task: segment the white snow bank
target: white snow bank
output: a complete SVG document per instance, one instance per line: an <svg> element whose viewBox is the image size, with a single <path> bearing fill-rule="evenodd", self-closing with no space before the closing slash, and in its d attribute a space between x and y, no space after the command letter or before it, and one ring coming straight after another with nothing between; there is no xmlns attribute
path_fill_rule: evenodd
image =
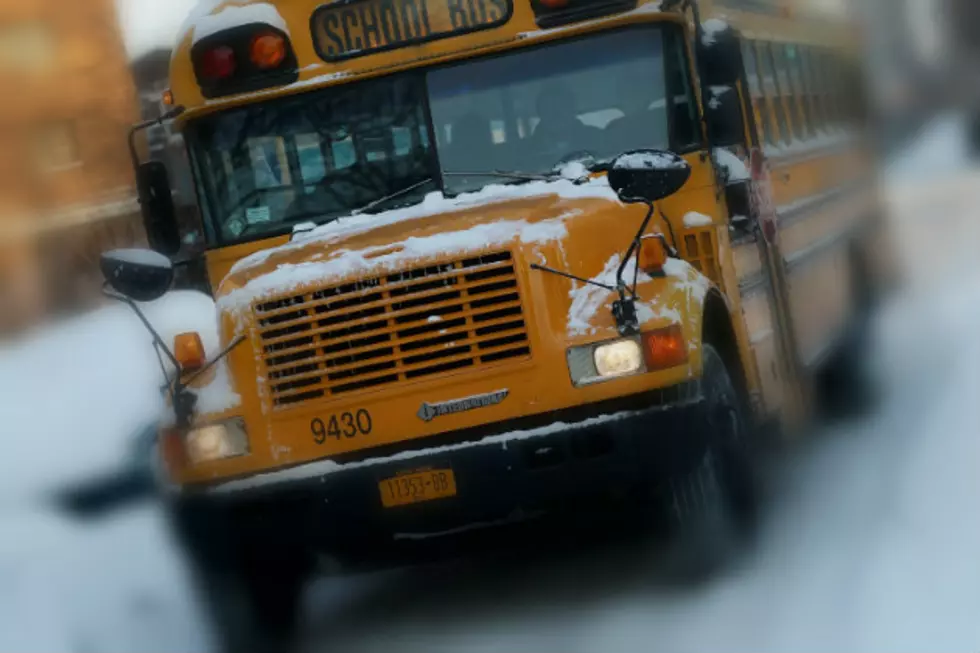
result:
<svg viewBox="0 0 980 653"><path fill-rule="evenodd" d="M220 32L242 26L256 23L268 25L277 29L288 35L289 33L287 24L274 5L266 3L227 6L216 13L206 13L196 16L194 21L190 24L193 31L192 43L196 44L203 39Z"/></svg>
<svg viewBox="0 0 980 653"><path fill-rule="evenodd" d="M919 182L961 172L966 168L975 168L976 164L971 159L968 144L966 119L957 113L949 113L927 126L909 148L888 162L886 166L887 176L898 183L907 180Z"/></svg>
<svg viewBox="0 0 980 653"><path fill-rule="evenodd" d="M32 506L13 510L0 510L0 614L0 651L42 651L46 653L74 653L82 651L202 651L214 650L202 612L196 601L177 551L170 545L165 521L159 511L149 508L126 512L95 524L76 524Z"/></svg>
<svg viewBox="0 0 980 653"><path fill-rule="evenodd" d="M523 243L542 243L561 239L567 236L564 219L577 213L570 212L553 219L531 224L524 220L514 220L480 224L466 230L441 233L422 238L411 237L402 242L369 248L357 251L341 250L328 260L313 260L295 264L282 264L271 272L253 278L244 286L234 290L219 298L218 305L220 310L239 315L257 300L286 293L305 285L319 281L328 281L353 272L386 271L400 268L422 258L478 250L491 246L502 245L516 239Z"/></svg>
<svg viewBox="0 0 980 653"><path fill-rule="evenodd" d="M487 437L477 441L460 443L426 449L404 451L390 456L343 464L328 460L314 462L287 469L230 482L213 487L211 491L215 493L224 493L278 484L285 482L328 476L339 472L384 464L467 449L479 446L499 445L506 450L508 443L542 437L570 429L584 428L616 421L633 416L636 411L624 411L607 415L603 415L573 423L556 422L540 428L511 432Z"/></svg>
<svg viewBox="0 0 980 653"><path fill-rule="evenodd" d="M19 496L32 496L116 467L130 451L132 434L160 416L164 403L160 388L164 382L149 334L128 307L112 303L99 311L42 329L26 339L0 344L0 423L4 424L4 455L0 457L0 496L16 501ZM168 344L178 332L199 331L208 354L217 353L219 345L214 305L210 298L198 292L173 292L154 303L142 305L149 319Z"/></svg>
<svg viewBox="0 0 980 653"><path fill-rule="evenodd" d="M231 269L231 274L261 264L271 255L291 251L310 242L332 243L392 224L424 218L453 211L463 210L496 202L550 195L556 195L564 199L597 198L619 202L616 194L609 186L605 177L599 177L580 184L564 179L553 181L537 181L514 185L489 185L478 191L447 198L440 191L427 194L421 203L411 206L373 214L364 214L338 219L308 232L296 234L293 241L282 246L257 252L238 261Z"/></svg>

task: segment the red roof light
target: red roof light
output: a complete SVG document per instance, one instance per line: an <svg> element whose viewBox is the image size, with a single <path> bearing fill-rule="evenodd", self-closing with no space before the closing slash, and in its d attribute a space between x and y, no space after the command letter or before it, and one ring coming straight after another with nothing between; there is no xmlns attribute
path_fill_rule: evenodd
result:
<svg viewBox="0 0 980 653"><path fill-rule="evenodd" d="M224 79L233 75L237 67L235 54L233 48L226 46L217 46L206 51L200 59L200 72L202 76L210 80L217 80Z"/></svg>

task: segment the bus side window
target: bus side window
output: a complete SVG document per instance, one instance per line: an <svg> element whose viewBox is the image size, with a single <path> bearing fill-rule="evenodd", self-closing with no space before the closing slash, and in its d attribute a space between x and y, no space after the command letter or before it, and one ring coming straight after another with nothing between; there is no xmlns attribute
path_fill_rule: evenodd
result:
<svg viewBox="0 0 980 653"><path fill-rule="evenodd" d="M674 100L668 103L669 110L668 117L670 128L672 150L678 152L686 152L699 147L702 142L701 125L697 113L697 106L694 100L684 42L678 35L677 30L669 30L665 42L665 68L667 97Z"/></svg>
<svg viewBox="0 0 980 653"><path fill-rule="evenodd" d="M757 62L757 44L753 41L745 41L742 46L743 52L743 57L752 103L755 110L757 127L760 140L766 144L775 145L777 141L774 131L768 104L760 77Z"/></svg>
<svg viewBox="0 0 980 653"><path fill-rule="evenodd" d="M780 140L787 145L791 143L794 138L793 126L789 113L789 100L787 82L784 69L780 68L775 53L780 46L778 43L762 42L761 47L761 68L766 71L763 77L765 82L766 90L772 101L779 129Z"/></svg>
<svg viewBox="0 0 980 653"><path fill-rule="evenodd" d="M786 66L792 92L792 105L799 124L798 134L805 139L813 135L812 119L807 96L804 87L801 60L798 46L791 44L787 44L782 47L783 56Z"/></svg>
<svg viewBox="0 0 980 653"><path fill-rule="evenodd" d="M820 93L820 86L814 66L813 50L809 47L800 47L799 49L805 92L807 96L807 103L810 108L812 131L814 135L825 127L825 112Z"/></svg>
<svg viewBox="0 0 980 653"><path fill-rule="evenodd" d="M837 89L833 76L832 57L831 53L822 49L818 49L815 54L815 61L821 87L821 92L826 110L827 122L829 126L834 127L838 126L840 121L840 116L836 93Z"/></svg>

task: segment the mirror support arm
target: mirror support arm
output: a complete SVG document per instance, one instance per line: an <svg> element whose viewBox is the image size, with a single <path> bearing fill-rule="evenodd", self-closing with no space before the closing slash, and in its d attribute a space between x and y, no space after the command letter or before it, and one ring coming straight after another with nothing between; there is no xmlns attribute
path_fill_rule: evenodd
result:
<svg viewBox="0 0 980 653"><path fill-rule="evenodd" d="M195 397L186 392L186 384L182 382L180 371L181 367L175 356L152 325L134 300L114 291L106 285L102 292L108 297L128 305L138 317L152 337L166 385L172 392L172 400L177 426L183 429L189 428L195 405ZM160 356L161 350L166 356L176 371L173 381L171 380Z"/></svg>
<svg viewBox="0 0 980 653"><path fill-rule="evenodd" d="M155 346L166 354L170 362L174 365L177 370L181 368L176 358L157 331L153 327L142 311L134 300L114 291L106 284L103 289L103 294L112 299L119 301L128 305L139 318L152 337Z"/></svg>
<svg viewBox="0 0 980 653"><path fill-rule="evenodd" d="M186 109L182 106L177 106L155 119L145 121L137 124L131 127L128 133L128 144L129 154L135 175L140 167L140 160L136 145L136 135L149 128L160 125L181 115Z"/></svg>

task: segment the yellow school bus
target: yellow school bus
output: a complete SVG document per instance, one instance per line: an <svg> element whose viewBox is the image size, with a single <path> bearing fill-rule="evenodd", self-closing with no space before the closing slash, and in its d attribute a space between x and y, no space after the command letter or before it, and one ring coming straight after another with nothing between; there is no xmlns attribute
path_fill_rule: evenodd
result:
<svg viewBox="0 0 980 653"><path fill-rule="evenodd" d="M167 99L186 142L208 244L206 267L216 304L222 351L205 351L193 332L161 345L183 371L170 385L175 418L161 433L162 475L176 528L212 588L234 586L253 616L238 622L250 637L289 630L300 589L318 555L366 565L399 545L490 532L492 526L555 517L582 524L597 497L663 508L672 523L686 526L720 505L736 524L752 520L751 440L767 426L789 438L813 414L823 376L840 388L861 357L864 317L890 277L871 149L863 129L860 31L843 17L816 16L804 3L616 0L309 0L208 2L190 17L174 50ZM119 297L148 300L165 291L173 271L163 255L114 251L102 263ZM157 251L170 255L178 242L164 169L147 162L137 172L148 236Z"/></svg>

